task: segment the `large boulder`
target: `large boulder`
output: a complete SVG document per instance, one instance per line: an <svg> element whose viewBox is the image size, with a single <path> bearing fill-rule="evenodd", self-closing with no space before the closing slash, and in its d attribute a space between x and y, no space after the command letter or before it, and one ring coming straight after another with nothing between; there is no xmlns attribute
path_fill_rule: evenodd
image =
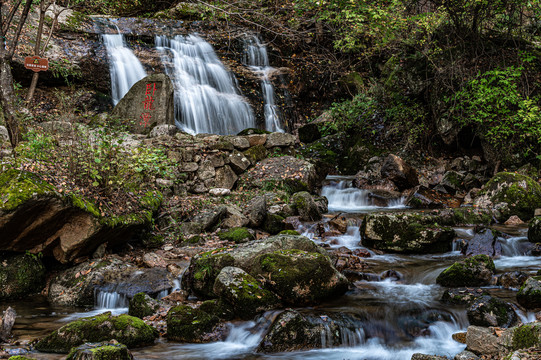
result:
<svg viewBox="0 0 541 360"><path fill-rule="evenodd" d="M467 350L481 356L503 359L511 352L522 349L535 348L541 346L541 322L535 322L513 327L502 331L496 328L475 326L469 326L467 331L466 338Z"/></svg>
<svg viewBox="0 0 541 360"><path fill-rule="evenodd" d="M213 290L216 295L230 303L235 311L237 316L244 319L251 319L257 314L263 311L275 308L279 303L278 297L273 293L265 288L253 277L240 268L232 267L225 267L220 272L214 284Z"/></svg>
<svg viewBox="0 0 541 360"><path fill-rule="evenodd" d="M541 217L534 217L536 218L532 219L529 225L528 230L528 240L531 242L536 243L540 243L541 241Z"/></svg>
<svg viewBox="0 0 541 360"><path fill-rule="evenodd" d="M291 200L293 209L296 210L302 221L320 221L322 214L312 196L306 191L294 193Z"/></svg>
<svg viewBox="0 0 541 360"><path fill-rule="evenodd" d="M497 236L489 229L485 229L475 234L473 238L469 240L463 252L466 256L473 256L483 254L487 255L491 257L497 257L501 255L502 250L501 243L497 241Z"/></svg>
<svg viewBox="0 0 541 360"><path fill-rule="evenodd" d="M84 318L68 323L39 341L35 346L37 350L44 352L61 353L68 353L71 348L84 344L86 342L96 342L109 341L114 339L125 345L129 348L146 346L153 344L158 335L157 330L146 324L140 319L126 315L112 316L110 311L99 315Z"/></svg>
<svg viewBox="0 0 541 360"><path fill-rule="evenodd" d="M291 249L289 250L280 250L258 256L255 260L255 266L252 272L254 275L263 277L271 290L280 296L283 301L290 304L299 305L317 304L323 300L343 295L348 290L348 280L334 268L329 257L320 253Z"/></svg>
<svg viewBox="0 0 541 360"><path fill-rule="evenodd" d="M112 111L112 116L125 120L130 122L131 130L137 133L148 134L152 128L158 125L175 125L174 114L174 87L169 77L164 74L153 74L142 79L133 85L126 95L122 98Z"/></svg>
<svg viewBox="0 0 541 360"><path fill-rule="evenodd" d="M341 295L347 288L347 281L336 270L332 265L326 251L307 238L301 236L283 235L277 235L266 239L254 241L231 248L224 248L211 251L194 256L183 278L183 288L191 291L199 296L208 297L216 297L214 286L216 279L224 267L230 266L240 268L255 278L263 278L265 287L285 298L287 302L296 295L300 303L312 303L332 295ZM287 286L298 286L299 294L290 295L291 289L287 289ZM278 263L286 265L288 270L280 271L278 267L272 266ZM313 291L307 291L304 287L314 285Z"/></svg>
<svg viewBox="0 0 541 360"><path fill-rule="evenodd" d="M477 298L470 306L467 311L468 319L471 325L482 326L507 327L505 328L515 325L518 319L513 307L508 303L493 297L485 295Z"/></svg>
<svg viewBox="0 0 541 360"><path fill-rule="evenodd" d="M497 174L488 182L484 186L478 197L474 201L474 206L485 208L492 208L496 211L495 215L498 220L503 222L513 215L517 215L521 220L528 220L534 216L534 212L541 202L541 186L534 180L527 176L519 174L506 172L502 172Z"/></svg>
<svg viewBox="0 0 541 360"><path fill-rule="evenodd" d="M215 337L213 333L220 320L217 316L209 313L199 308L194 308L184 305L172 307L169 311L166 318L167 326L167 335L168 339L182 342L197 343L215 341L220 340Z"/></svg>
<svg viewBox="0 0 541 360"><path fill-rule="evenodd" d="M450 251L455 233L451 228L440 226L434 226L432 217L410 213L400 213L398 214L388 213L386 214L370 214L365 217L361 226L362 242L364 246L371 247L380 250L404 253L440 253Z"/></svg>
<svg viewBox="0 0 541 360"><path fill-rule="evenodd" d="M416 170L410 166L402 159L394 154L390 154L384 161L380 171L381 177L388 179L394 183L400 191L415 187L419 184L418 176Z"/></svg>
<svg viewBox="0 0 541 360"><path fill-rule="evenodd" d="M258 162L254 167L242 175L241 179L244 184L249 187L256 187L271 190L283 189L292 194L301 191L315 191L326 174L317 172L315 166L307 161L290 156L283 156L268 158Z"/></svg>
<svg viewBox="0 0 541 360"><path fill-rule="evenodd" d="M489 285L492 279L495 269L494 263L491 258L486 255L478 255L456 262L452 265L440 273L437 278L436 281L439 285L449 287L472 287Z"/></svg>
<svg viewBox="0 0 541 360"><path fill-rule="evenodd" d="M150 193L141 200L141 208L139 212L114 218L102 216L90 200L76 195L63 195L56 192L55 188L33 173L11 169L0 174L0 247L0 251L7 251L41 253L46 256L53 256L62 263L68 263L82 257L90 255L102 244L106 242L112 247L130 240L135 232L148 224L154 212L161 203L161 193Z"/></svg>
<svg viewBox="0 0 541 360"><path fill-rule="evenodd" d="M86 343L72 349L65 360L105 360L109 359L122 360L133 360L133 356L125 345L114 342Z"/></svg>
<svg viewBox="0 0 541 360"><path fill-rule="evenodd" d="M141 292L136 294L129 302L129 306L128 315L136 317L142 319L146 316L150 316L157 312L160 306L157 300L154 299L145 293Z"/></svg>
<svg viewBox="0 0 541 360"><path fill-rule="evenodd" d="M535 276L527 279L525 282L520 288L517 294L517 300L519 304L523 306L527 309L541 309L541 276Z"/></svg>
<svg viewBox="0 0 541 360"><path fill-rule="evenodd" d="M0 300L11 299L21 297L28 294L40 292L44 286L45 282L45 268L38 256L31 254L22 254L8 257L0 256Z"/></svg>

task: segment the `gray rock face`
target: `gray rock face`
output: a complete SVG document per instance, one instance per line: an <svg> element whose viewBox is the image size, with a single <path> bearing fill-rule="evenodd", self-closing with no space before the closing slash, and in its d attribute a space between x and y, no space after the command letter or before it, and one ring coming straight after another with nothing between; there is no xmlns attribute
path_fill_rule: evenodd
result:
<svg viewBox="0 0 541 360"><path fill-rule="evenodd" d="M464 252L466 256L473 256L477 255L482 254L492 257L500 256L502 251L501 244L497 240L497 236L494 235L490 229L485 229L475 234L476 235L468 242L467 247Z"/></svg>
<svg viewBox="0 0 541 360"><path fill-rule="evenodd" d="M244 172L251 164L250 160L247 159L243 153L237 150L234 150L229 156L229 163L230 167L234 170L236 174L240 174Z"/></svg>
<svg viewBox="0 0 541 360"><path fill-rule="evenodd" d="M271 133L267 135L267 140L265 144L266 148L278 147L282 147L293 146L295 143L296 137L293 135L285 133Z"/></svg>
<svg viewBox="0 0 541 360"><path fill-rule="evenodd" d="M522 349L538 347L541 346L541 323L537 322L533 322L507 329L499 333L495 333L497 329L477 326L469 326L467 331L466 338L467 349L477 355L492 356L501 359L505 358L511 352Z"/></svg>
<svg viewBox="0 0 541 360"><path fill-rule="evenodd" d="M468 308L467 313L468 319L471 325L481 326L508 327L515 325L518 319L516 314L511 305L499 299L488 296L481 296L474 301L472 305Z"/></svg>
<svg viewBox="0 0 541 360"><path fill-rule="evenodd" d="M160 125L156 125L151 131L149 135L152 138L162 136L172 136L179 131L177 127L174 125L166 124L162 124Z"/></svg>
<svg viewBox="0 0 541 360"><path fill-rule="evenodd" d="M224 219L221 224L221 227L226 228L232 228L243 227L247 225L249 221L242 213L238 207L234 206L226 206L226 214Z"/></svg>
<svg viewBox="0 0 541 360"><path fill-rule="evenodd" d="M248 203L247 207L244 212L249 221L249 227L260 227L263 223L265 219L267 212L266 196L258 196L253 199Z"/></svg>
<svg viewBox="0 0 541 360"><path fill-rule="evenodd" d="M418 353L416 353L412 355L411 360L445 360L448 358L444 356L430 355Z"/></svg>
<svg viewBox="0 0 541 360"><path fill-rule="evenodd" d="M155 125L174 125L174 90L173 85L169 77L164 74L155 74L146 77L134 84L128 92L115 107L112 112L112 116L132 122L131 131L138 133L147 134Z"/></svg>
<svg viewBox="0 0 541 360"><path fill-rule="evenodd" d="M455 355L455 356L453 360L479 360L480 358L470 351L465 350Z"/></svg>
<svg viewBox="0 0 541 360"><path fill-rule="evenodd" d="M396 155L390 154L385 160L381 168L380 173L382 178L386 178L393 182L397 187L401 191L411 188L419 184L417 173L415 169L410 166L402 159Z"/></svg>

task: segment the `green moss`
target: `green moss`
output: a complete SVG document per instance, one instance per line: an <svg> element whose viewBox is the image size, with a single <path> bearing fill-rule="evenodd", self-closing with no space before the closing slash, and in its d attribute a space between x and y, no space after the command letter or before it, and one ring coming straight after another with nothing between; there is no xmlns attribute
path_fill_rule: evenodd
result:
<svg viewBox="0 0 541 360"><path fill-rule="evenodd" d="M457 208L452 209L454 217L453 221L453 225L460 225L481 224L486 225L493 224L494 220L492 212L488 209Z"/></svg>
<svg viewBox="0 0 541 360"><path fill-rule="evenodd" d="M124 360L133 359L128 349L125 345L121 344L99 343L90 343L71 349L71 350L66 359L67 360L81 359L84 358L91 357L92 360Z"/></svg>
<svg viewBox="0 0 541 360"><path fill-rule="evenodd" d="M215 250L203 253L193 259L187 277L190 289L196 293L196 295L206 297L215 297L213 290L214 283L216 278L223 267L234 265L234 259L230 254L223 252L225 248Z"/></svg>
<svg viewBox="0 0 541 360"><path fill-rule="evenodd" d="M260 144L254 146L250 148L245 151L244 152L245 157L250 160L251 163L254 164L266 158L268 153L266 147Z"/></svg>
<svg viewBox="0 0 541 360"><path fill-rule="evenodd" d="M221 240L230 241L237 243L241 243L256 239L254 236L247 228L243 227L238 227L236 228L232 228L222 232L218 233L218 236Z"/></svg>
<svg viewBox="0 0 541 360"><path fill-rule="evenodd" d="M199 309L208 313L208 314L216 316L221 319L228 321L233 319L235 315L234 314L234 310L232 306L221 298L220 299L216 299L204 301L200 306Z"/></svg>
<svg viewBox="0 0 541 360"><path fill-rule="evenodd" d="M7 360L35 360L34 358L30 358L25 356L18 355L16 356L12 356Z"/></svg>
<svg viewBox="0 0 541 360"><path fill-rule="evenodd" d="M280 232L279 231L279 235L289 235L298 236L300 235L299 232L298 232L294 230L284 230Z"/></svg>
<svg viewBox="0 0 541 360"><path fill-rule="evenodd" d="M0 300L12 298L18 298L31 293L40 292L44 285L45 275L46 270L38 256L33 254L28 253L23 255L18 255L2 259L0 257Z"/></svg>
<svg viewBox="0 0 541 360"><path fill-rule="evenodd" d="M472 286L478 286L487 285L487 279L479 277L480 273L483 269L487 269L493 273L495 270L495 266L493 260L486 255L477 255L455 263L440 273L436 280L437 283L443 286L451 287Z"/></svg>
<svg viewBox="0 0 541 360"><path fill-rule="evenodd" d="M512 349L515 350L537 346L541 346L541 341L540 337L541 335L539 326L526 324L520 326L514 330L512 338Z"/></svg>
<svg viewBox="0 0 541 360"><path fill-rule="evenodd" d="M140 319L128 315L112 316L110 312L108 312L92 317L83 318L65 325L38 342L36 345L37 350L45 352L68 353L71 348L82 344L86 342L96 342L107 341L115 339L129 347L128 348L148 345L152 344L158 336L158 332L153 328L145 323Z"/></svg>
<svg viewBox="0 0 541 360"><path fill-rule="evenodd" d="M128 315L136 317L141 319L147 316L153 315L159 308L159 304L153 299L145 293L141 292L133 296L129 303L129 308Z"/></svg>
<svg viewBox="0 0 541 360"><path fill-rule="evenodd" d="M13 211L20 205L28 200L42 196L58 196L53 186L44 181L35 174L29 172L10 169L0 174L0 210L7 211Z"/></svg>
<svg viewBox="0 0 541 360"><path fill-rule="evenodd" d="M272 235L277 234L283 230L285 225L284 224L284 219L282 216L275 214L270 214L270 213L266 216L263 227L264 230Z"/></svg>
<svg viewBox="0 0 541 360"><path fill-rule="evenodd" d="M167 315L167 339L185 342L201 342L203 335L212 331L219 321L218 317L210 314L200 309L195 309L188 306L182 305L170 309Z"/></svg>

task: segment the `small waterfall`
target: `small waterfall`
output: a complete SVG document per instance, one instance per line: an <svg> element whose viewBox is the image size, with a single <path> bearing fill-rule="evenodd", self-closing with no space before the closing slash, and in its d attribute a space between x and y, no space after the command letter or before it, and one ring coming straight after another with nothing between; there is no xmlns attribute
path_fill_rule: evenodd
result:
<svg viewBox="0 0 541 360"><path fill-rule="evenodd" d="M145 77L146 73L141 63L129 48L125 46L124 36L120 33L116 34L104 34L101 36L109 57L113 104L116 105L135 83Z"/></svg>
<svg viewBox="0 0 541 360"><path fill-rule="evenodd" d="M534 271L538 270L541 265L541 257L529 255L532 244L528 241L527 237L522 236L520 237L511 237L506 239L500 236L498 240L502 247L502 256L494 260L495 265L498 270L505 270L519 267L521 270L526 271L530 270Z"/></svg>
<svg viewBox="0 0 541 360"><path fill-rule="evenodd" d="M257 36L251 36L245 40L245 50L243 62L261 77L261 86L264 103L265 129L272 132L285 132L282 126L281 117L279 108L275 103L275 95L274 88L270 80L270 76L275 69L270 66L266 46L262 44Z"/></svg>
<svg viewBox="0 0 541 360"><path fill-rule="evenodd" d="M370 196L371 192L367 190L360 189L353 187L351 180L342 180L337 182L333 181L322 188L321 195L326 197L329 202L328 207L329 211L335 211L354 212L382 208L375 205L373 200ZM387 204L386 208L394 209L405 208L404 197L394 199L390 199Z"/></svg>
<svg viewBox="0 0 541 360"><path fill-rule="evenodd" d="M96 290L95 293L95 305L97 309L116 309L127 308L129 305L129 300L125 294L120 294L116 292L112 292Z"/></svg>
<svg viewBox="0 0 541 360"><path fill-rule="evenodd" d="M255 127L255 118L251 107L240 94L234 76L227 71L208 42L195 35L183 36L179 35L171 39L165 36L157 36L155 40L156 46L161 55L166 72L171 78L175 87L175 117L177 126L183 130L192 134L203 133L224 134L235 134L247 128Z"/></svg>

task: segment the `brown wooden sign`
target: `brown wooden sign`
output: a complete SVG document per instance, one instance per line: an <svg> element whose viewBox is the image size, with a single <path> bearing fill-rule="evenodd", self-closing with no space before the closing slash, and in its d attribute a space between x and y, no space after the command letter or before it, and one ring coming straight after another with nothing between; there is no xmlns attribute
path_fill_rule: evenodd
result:
<svg viewBox="0 0 541 360"><path fill-rule="evenodd" d="M40 56L33 56L31 57L27 57L25 58L25 62L24 64L25 68L32 70L35 72L43 71L47 71L49 68L49 64L48 59L39 57Z"/></svg>

